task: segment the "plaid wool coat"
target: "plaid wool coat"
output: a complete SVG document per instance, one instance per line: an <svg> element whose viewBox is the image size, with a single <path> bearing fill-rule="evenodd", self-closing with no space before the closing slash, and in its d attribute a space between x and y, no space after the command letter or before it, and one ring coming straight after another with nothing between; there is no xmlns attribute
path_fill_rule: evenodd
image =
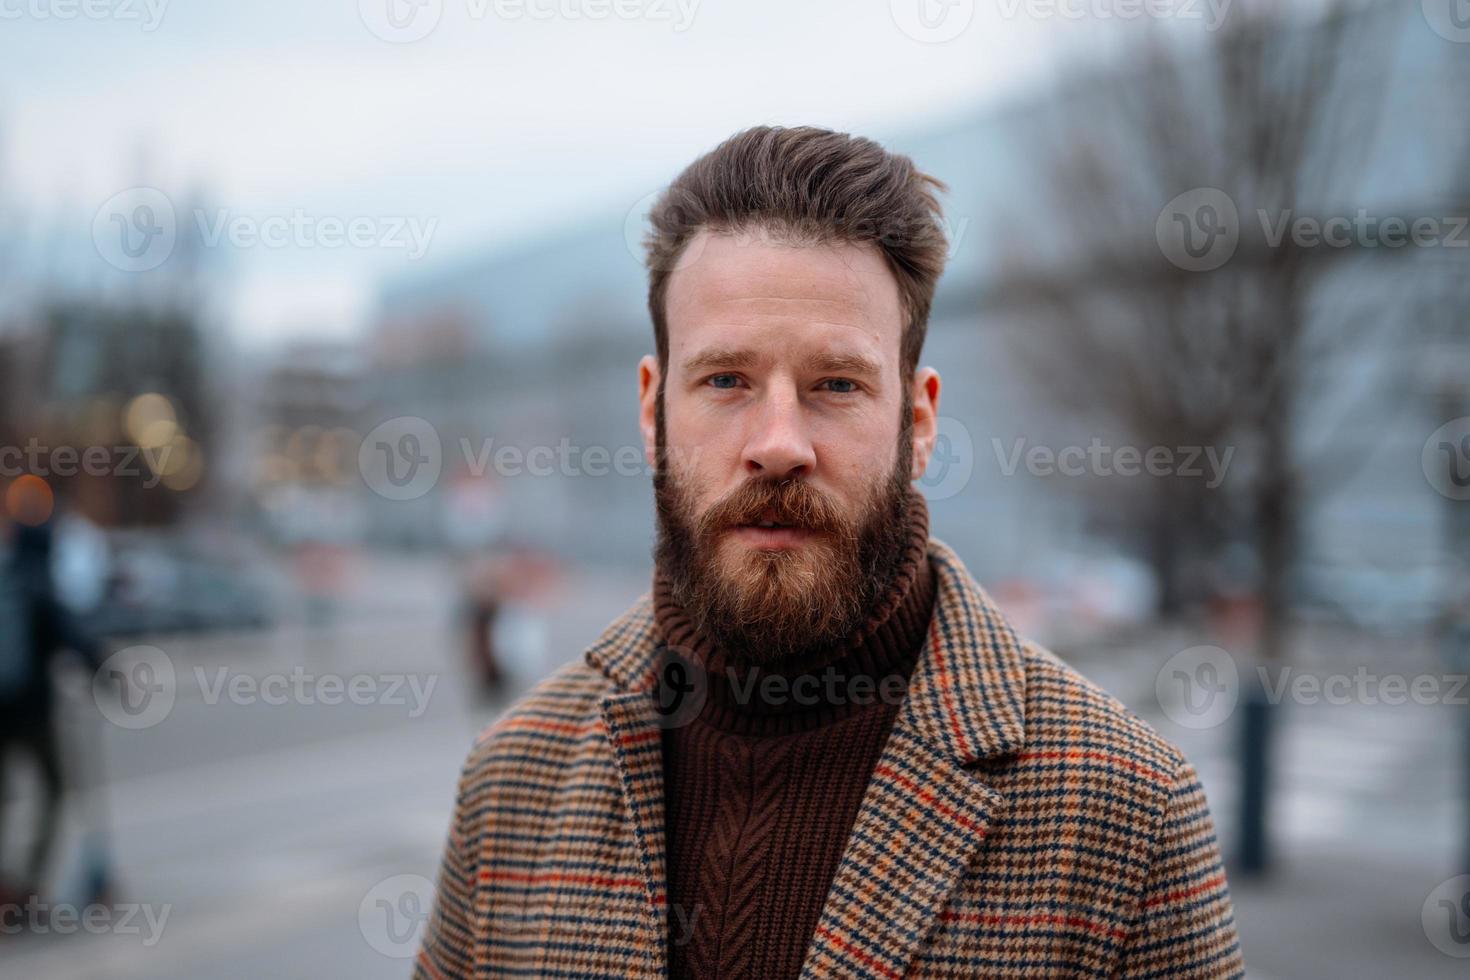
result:
<svg viewBox="0 0 1470 980"><path fill-rule="evenodd" d="M1047 651L1021 640L948 546L930 538L937 593L925 647L861 805L806 954L802 977L1017 977L1222 978L1244 975L1232 908L1206 799L1191 765L1152 729ZM464 766L432 911L415 969L420 980L476 977L660 977L666 975L669 942L682 934L667 924L660 716L653 698L659 645L647 592L588 648L586 656L539 683L480 736Z"/></svg>

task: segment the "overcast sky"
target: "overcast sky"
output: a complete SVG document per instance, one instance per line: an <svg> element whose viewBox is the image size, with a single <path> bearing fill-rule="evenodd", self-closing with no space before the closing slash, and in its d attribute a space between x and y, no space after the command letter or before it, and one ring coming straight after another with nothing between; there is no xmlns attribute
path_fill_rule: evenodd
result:
<svg viewBox="0 0 1470 980"><path fill-rule="evenodd" d="M178 217L252 232L269 216L368 218L381 237L399 217L433 230L419 257L404 230L405 247L334 247L296 234L285 247L227 246L233 328L246 340L355 329L368 314L380 278L559 226L646 195L697 153L740 127L763 122L818 124L885 135L918 129L980 105L1020 96L1122 24L1063 15L1043 0L579 0L0 0L0 148L5 190L33 226L44 224L65 254L96 262L93 220L110 196L139 184L161 189L176 205L197 188L208 214ZM1197 18L1170 26L1204 31L1221 1L1193 0ZM1071 0L1105 10L1109 0Z"/></svg>

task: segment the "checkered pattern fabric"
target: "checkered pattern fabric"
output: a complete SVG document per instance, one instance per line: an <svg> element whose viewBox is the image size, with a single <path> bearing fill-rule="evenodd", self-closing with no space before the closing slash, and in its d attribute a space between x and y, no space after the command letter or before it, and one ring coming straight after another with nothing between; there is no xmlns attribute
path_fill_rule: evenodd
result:
<svg viewBox="0 0 1470 980"><path fill-rule="evenodd" d="M1244 976L1232 907L1206 800L1191 765L1147 725L1047 651L1020 640L948 546L929 540L938 593L923 654L865 796L805 958L802 977L1036 978L1040 977L1217 978ZM658 643L647 593L574 662L540 683L480 736L465 765L416 977L662 977L680 919L667 910L660 725L669 722L654 700Z"/></svg>

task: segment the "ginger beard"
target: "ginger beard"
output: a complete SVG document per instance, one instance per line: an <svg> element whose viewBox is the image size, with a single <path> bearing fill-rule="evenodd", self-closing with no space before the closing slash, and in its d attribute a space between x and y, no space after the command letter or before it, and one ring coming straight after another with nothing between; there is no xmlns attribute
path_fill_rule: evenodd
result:
<svg viewBox="0 0 1470 980"><path fill-rule="evenodd" d="M829 496L803 480L752 479L697 514L691 490L677 471L678 453L667 453L662 385L656 400L656 468L654 484L658 525L655 558L670 582L672 594L696 628L724 650L759 666L800 661L850 637L890 589L901 567L908 535L909 478L912 456L911 429L901 424L896 464L891 471L871 484L856 518L848 516ZM759 548L735 539L734 528L770 519L810 531L798 546L787 548ZM912 400L906 389L901 419L911 418Z"/></svg>

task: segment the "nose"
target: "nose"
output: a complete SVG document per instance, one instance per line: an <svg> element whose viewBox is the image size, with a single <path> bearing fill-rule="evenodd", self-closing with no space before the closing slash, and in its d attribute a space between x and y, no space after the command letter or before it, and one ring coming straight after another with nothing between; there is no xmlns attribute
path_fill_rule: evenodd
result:
<svg viewBox="0 0 1470 980"><path fill-rule="evenodd" d="M772 390L764 399L760 409L751 418L752 431L745 445L744 464L749 476L776 480L810 475L815 463L815 452L808 434L798 398L793 387L787 390Z"/></svg>

